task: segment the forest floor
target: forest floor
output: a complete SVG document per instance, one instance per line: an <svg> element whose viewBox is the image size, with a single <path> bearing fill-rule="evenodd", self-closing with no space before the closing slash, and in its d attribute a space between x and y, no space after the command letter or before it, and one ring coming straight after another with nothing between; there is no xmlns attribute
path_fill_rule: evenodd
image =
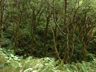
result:
<svg viewBox="0 0 96 72"><path fill-rule="evenodd" d="M62 62L60 63L61 62L57 60L56 62L55 59L56 58L48 58L50 57L40 58L29 57L25 59L24 60L22 56L15 56L11 53L7 54L6 55L0 47L0 72L96 72L96 58L93 59L93 61L87 62L82 61L81 63L77 62L78 63L74 63L74 62L70 64L63 64Z"/></svg>

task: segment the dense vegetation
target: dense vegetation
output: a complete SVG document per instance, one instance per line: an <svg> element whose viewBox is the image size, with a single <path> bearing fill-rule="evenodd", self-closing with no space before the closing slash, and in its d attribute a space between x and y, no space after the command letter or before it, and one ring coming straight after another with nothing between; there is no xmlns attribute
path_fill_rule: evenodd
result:
<svg viewBox="0 0 96 72"><path fill-rule="evenodd" d="M28 72L30 71L26 71L31 69L32 72L70 72L74 71L79 72L77 71L84 72L95 72L96 68L96 5L95 7L96 1L94 0L0 0L0 72L19 72L17 71L24 72Z"/></svg>

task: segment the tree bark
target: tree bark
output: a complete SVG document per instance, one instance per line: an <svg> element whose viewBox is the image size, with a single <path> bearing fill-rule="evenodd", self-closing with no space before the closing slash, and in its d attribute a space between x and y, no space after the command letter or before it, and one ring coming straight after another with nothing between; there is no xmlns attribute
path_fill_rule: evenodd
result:
<svg viewBox="0 0 96 72"><path fill-rule="evenodd" d="M0 49L1 47L2 35L4 22L4 16L5 4L5 0L2 0L0 1L1 5L0 3L1 8L0 15L1 15L0 22Z"/></svg>
<svg viewBox="0 0 96 72"><path fill-rule="evenodd" d="M65 0L65 16L64 23L66 31L66 35L65 38L66 36L65 47L65 51L64 62L67 63L68 63L69 57L69 40L68 42L69 38L69 29L67 21L67 13L68 15L67 10L67 0Z"/></svg>
<svg viewBox="0 0 96 72"><path fill-rule="evenodd" d="M18 42L18 38L20 26L21 20L21 14L20 5L21 5L17 0L18 9L18 13L17 20L18 18L16 31L14 31L15 36L14 43L14 53L16 56ZM13 21L14 23L14 18Z"/></svg>
<svg viewBox="0 0 96 72"><path fill-rule="evenodd" d="M47 40L46 42L47 38L46 40L48 30L48 26L50 21L50 13L48 17L47 16L47 21L45 31L44 43L44 53L46 57L47 48L46 50L46 44Z"/></svg>
<svg viewBox="0 0 96 72"><path fill-rule="evenodd" d="M35 28L36 21L35 8L36 7L33 7L33 11L32 15L33 15L31 19L32 19L31 26L31 38L32 36L31 43L31 49L30 54L32 57L34 50L33 52L34 44L34 38L35 30L36 26Z"/></svg>

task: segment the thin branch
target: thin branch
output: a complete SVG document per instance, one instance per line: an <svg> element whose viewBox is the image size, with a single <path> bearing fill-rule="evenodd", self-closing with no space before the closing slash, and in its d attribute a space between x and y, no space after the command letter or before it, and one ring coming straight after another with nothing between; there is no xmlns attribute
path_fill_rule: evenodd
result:
<svg viewBox="0 0 96 72"><path fill-rule="evenodd" d="M62 61L59 55L59 53L56 47L55 39L55 35L53 30L51 24L49 23L50 28L53 34L53 38L54 46L55 49L59 60Z"/></svg>

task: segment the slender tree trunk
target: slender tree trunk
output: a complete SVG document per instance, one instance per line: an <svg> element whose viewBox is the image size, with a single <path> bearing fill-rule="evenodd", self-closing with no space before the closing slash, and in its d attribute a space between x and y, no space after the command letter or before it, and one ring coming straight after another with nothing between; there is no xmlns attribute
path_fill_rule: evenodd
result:
<svg viewBox="0 0 96 72"><path fill-rule="evenodd" d="M47 21L45 31L44 43L44 53L46 57L47 48L46 50L46 44L47 40L46 42L47 38L46 40L48 30L48 26L50 21L50 13L48 17L47 16Z"/></svg>
<svg viewBox="0 0 96 72"><path fill-rule="evenodd" d="M5 0L2 0L0 1L1 5L0 3L1 8L0 13L1 16L0 21L0 49L1 47L1 42L3 29L4 21L4 16L5 4Z"/></svg>
<svg viewBox="0 0 96 72"><path fill-rule="evenodd" d="M17 16L18 19L17 26L16 30L14 34L15 34L15 36L14 43L15 41L14 46L14 52L16 56L18 42L18 37L20 26L21 20L21 16L20 18L21 14L20 7L20 2L19 4L17 0L18 6L18 18Z"/></svg>
<svg viewBox="0 0 96 72"><path fill-rule="evenodd" d="M55 30L54 34L55 32L55 37L56 43L57 45L57 35L58 37L57 25L55 23ZM57 13L55 17L56 21L57 23Z"/></svg>
<svg viewBox="0 0 96 72"><path fill-rule="evenodd" d="M72 58L74 52L74 48L75 36L75 29L73 24L72 36L72 48L71 46L72 49L69 60L69 64L71 62L71 58Z"/></svg>
<svg viewBox="0 0 96 72"><path fill-rule="evenodd" d="M53 35L53 40L54 46L55 52L56 50L57 58L61 61L62 61L57 48L56 45L55 34L50 23L49 24L49 25ZM55 20L55 9L52 10L54 11L53 16ZM49 5L49 14L51 14L51 9ZM53 1L53 7L54 9L54 0Z"/></svg>
<svg viewBox="0 0 96 72"><path fill-rule="evenodd" d="M86 11L85 13L84 24L83 22L84 26L82 34L82 41L83 45L82 50L81 54L82 52L81 56L81 60L84 60L85 62L86 58L86 52L92 38L94 34L93 30L94 32L93 28L94 30L94 24L91 24L91 26L87 24L87 20L86 19L87 15ZM88 36L88 34L89 34L89 35ZM84 38L83 39L83 37L84 37Z"/></svg>
<svg viewBox="0 0 96 72"><path fill-rule="evenodd" d="M82 60L84 60L85 62L86 58L86 51L87 47L88 46L84 45L82 51Z"/></svg>
<svg viewBox="0 0 96 72"><path fill-rule="evenodd" d="M34 35L36 26L35 28L36 21L35 12L35 6L33 9L33 15L31 25L31 38L32 36L31 45L31 49L30 54L32 57L34 50L33 52L34 44Z"/></svg>
<svg viewBox="0 0 96 72"><path fill-rule="evenodd" d="M34 38L36 30L36 28L37 26L40 21L40 16L42 15L43 11L44 10L39 9L38 12L35 6L31 9L33 10L31 20L31 44L30 55L32 56L34 52L34 43L35 45L34 41L35 43ZM35 0L32 1L35 3ZM40 7L42 8L42 4ZM37 12L36 13L36 11L37 11ZM38 17L37 18L37 16L38 16Z"/></svg>
<svg viewBox="0 0 96 72"><path fill-rule="evenodd" d="M67 10L67 0L65 0L65 16L64 23L66 31L66 38L65 47L65 51L64 62L67 63L68 63L69 57L69 40L68 42L69 38L69 29L67 21L67 13L68 15Z"/></svg>

